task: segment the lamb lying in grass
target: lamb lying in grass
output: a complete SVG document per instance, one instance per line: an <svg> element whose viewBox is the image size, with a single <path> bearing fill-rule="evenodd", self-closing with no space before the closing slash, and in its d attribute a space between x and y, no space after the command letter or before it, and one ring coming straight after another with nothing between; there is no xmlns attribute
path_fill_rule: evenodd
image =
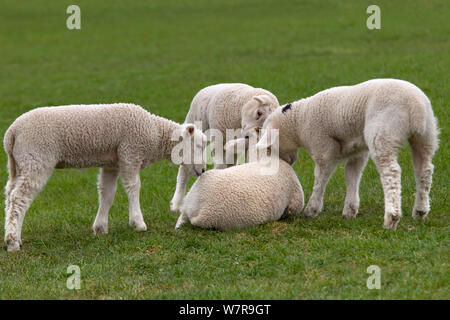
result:
<svg viewBox="0 0 450 320"><path fill-rule="evenodd" d="M226 158L226 154L220 150L228 140L236 138L226 136L226 129L243 129L247 131L255 127L260 127L263 123L269 113L276 109L279 105L277 98L267 90L259 88L254 88L246 84L234 83L229 84L220 84L209 86L199 91L193 99L184 123L194 123L201 122L204 133L209 129L216 129L221 135L219 142L218 135L214 137L216 148L212 150L213 156L213 160L217 169L226 167L236 163L237 158L232 159ZM185 194L188 174L185 171L184 167L180 166L177 178L176 190L171 201L171 211L178 211Z"/></svg>
<svg viewBox="0 0 450 320"><path fill-rule="evenodd" d="M179 228L185 223L189 221L194 225L199 227L226 230L237 228L242 228L277 220L284 216L300 214L304 204L302 187L292 167L283 160L278 159L278 170L269 174L268 167L270 163L261 161L252 162L224 169L215 169L207 171L196 181L186 196L180 209L181 213L175 228ZM239 143L238 139L227 142L226 148L233 148Z"/></svg>
<svg viewBox="0 0 450 320"><path fill-rule="evenodd" d="M184 150L198 148L197 152L203 152L206 145L206 136L192 124L181 125L167 119L153 115L137 105L129 104L107 104L103 105L79 105L37 108L20 116L8 129L4 138L4 147L8 156L9 178L6 188L5 242L9 251L19 250L21 245L21 232L23 220L26 212L35 197L46 183L55 168L76 168L101 167L98 179L99 205L98 213L92 228L97 233L106 233L108 229L108 213L116 191L117 179L120 176L129 199L129 224L138 231L146 231L146 226L140 208L139 198L140 184L139 171L150 164L165 159L170 160L173 147L178 144L181 137ZM195 165L185 163L181 164L185 171L194 176L199 176L205 169L205 162Z"/></svg>
<svg viewBox="0 0 450 320"><path fill-rule="evenodd" d="M344 218L356 217L359 206L359 197L358 192L361 175L370 153L380 175L384 193L385 205L384 228L395 229L401 216L401 170L397 160L397 154L401 147L408 141L411 147L417 189L412 217L423 219L427 216L430 209L429 196L432 180L433 166L431 161L438 144L438 133L437 124L429 100L421 90L409 82L392 79L374 79L357 85L332 88L321 92L311 97L303 99L279 108L269 116L264 124L264 129L279 129L278 133L267 131L258 144L258 148L264 148L275 143L278 135L280 157L294 162L299 147L305 148L311 155L315 163L315 179L313 192L305 211L306 216L315 217L322 210L325 187L338 162L346 160L345 174L347 191L343 212Z"/></svg>
<svg viewBox="0 0 450 320"><path fill-rule="evenodd" d="M261 174L261 164L257 162L248 163L224 169L213 169L206 172L196 181L186 196L180 210L181 214L175 228L178 229L183 224L189 221L196 226L221 230L227 230L237 228L242 228L277 220L283 216L300 214L303 207L303 191L294 171L285 161L279 160L279 173L271 175Z"/></svg>

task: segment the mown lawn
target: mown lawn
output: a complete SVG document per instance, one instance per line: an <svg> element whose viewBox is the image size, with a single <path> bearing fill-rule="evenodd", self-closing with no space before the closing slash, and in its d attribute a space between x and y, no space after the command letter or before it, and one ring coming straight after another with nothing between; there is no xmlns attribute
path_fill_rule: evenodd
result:
<svg viewBox="0 0 450 320"><path fill-rule="evenodd" d="M409 150L401 152L404 216L396 232L383 230L383 194L377 173L371 161L365 171L361 186L361 208L357 220L342 220L341 215L345 193L343 166L338 168L327 188L324 212L316 219L296 218L233 232L206 231L187 226L177 233L173 229L178 215L169 212L169 202L175 187L177 167L166 162L155 164L142 172L141 206L149 229L146 233L134 233L128 226L128 204L124 191L120 187L110 214L110 231L109 235L93 236L90 228L97 210L96 169L56 171L26 215L23 232L24 250L12 254L0 249L0 299L168 299L403 299L449 299L449 145L449 100L450 3L444 0L380 1L382 30L369 31L366 27L366 9L373 1L349 1L235 0L175 2L162 0L124 2L80 0L82 30L66 29L66 9L73 1L28 1L3 0L0 12L0 135L22 113L38 106L86 103L134 102L157 114L182 122L195 93L206 85L224 82L243 82L272 91L283 104L333 86L357 83L371 78L388 77L405 79L419 86L430 97L441 128L441 145L434 159L435 172L432 190L432 210L426 222L414 222L411 217L415 188ZM301 150L295 168L308 199L313 185L313 161ZM367 269L371 264L381 267L381 290L370 290L366 287ZM81 290L66 289L68 265L81 266ZM0 151L0 183L3 188L7 180L6 156ZM4 206L2 197L0 220L4 221Z"/></svg>

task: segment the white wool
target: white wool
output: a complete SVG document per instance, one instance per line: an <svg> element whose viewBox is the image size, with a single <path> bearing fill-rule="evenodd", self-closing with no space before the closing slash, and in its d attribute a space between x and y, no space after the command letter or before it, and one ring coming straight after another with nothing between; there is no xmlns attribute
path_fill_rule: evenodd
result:
<svg viewBox="0 0 450 320"><path fill-rule="evenodd" d="M414 218L424 219L429 211L429 193L431 186L433 167L431 161L438 144L438 135L437 122L433 114L430 101L421 90L409 82L393 79L375 79L351 86L337 87L322 91L311 97L300 100L279 108L269 116L264 124L264 129L279 129L279 147L280 157L291 163L296 159L298 148L303 147L309 152L315 163L315 179L313 192L305 210L306 216L315 217L322 210L325 187L337 164L341 161L347 161L345 172L347 191L343 213L343 217L356 217L359 206L359 181L370 154L379 172L385 196L385 207L384 228L395 229L401 216L401 194L400 167L397 161L397 152L407 141L411 145L417 191L413 214ZM270 144L274 143L277 134L266 133L257 147L267 147L266 140Z"/></svg>
<svg viewBox="0 0 450 320"><path fill-rule="evenodd" d="M9 251L20 250L22 224L26 212L35 197L44 186L55 168L76 168L101 167L99 178L99 209L93 228L96 233L106 233L108 229L108 212L115 194L118 176L120 176L129 198L130 208L130 225L140 232L146 230L139 203L140 180L139 171L152 163L165 159L170 160L172 149L179 141L172 141L173 135L183 137L183 143L189 148L193 148L193 140L207 141L205 135L192 124L181 125L167 119L153 115L137 105L122 103L118 104L80 105L36 108L17 118L7 131L4 138L4 145L8 158L8 164L10 175L6 188L5 241ZM181 164L186 172L198 175L205 167L205 163L197 165Z"/></svg>
<svg viewBox="0 0 450 320"><path fill-rule="evenodd" d="M245 126L247 130L256 127L260 127L270 112L274 111L279 105L277 98L267 90L259 88L254 88L248 85L239 83L227 83L209 86L199 91L193 99L184 123L192 123L201 122L203 131L210 129L215 129L221 132L223 140L218 142L219 146L224 146L227 141L226 129L240 129ZM176 190L171 203L171 211L177 211L181 204L186 190L187 174L182 166L178 173ZM215 161L215 168L225 168L231 165L226 165L227 161L225 152L220 160L222 164L218 163L217 156L213 153L213 161ZM237 157L234 157L233 164L237 162Z"/></svg>
<svg viewBox="0 0 450 320"><path fill-rule="evenodd" d="M299 215L303 207L303 193L301 185L294 171L289 164L280 159L278 172L271 175L263 174L262 166L265 166L259 162L248 163L223 169L215 169L207 171L196 181L186 196L180 209L181 214L176 225L177 229L183 224L189 221L196 226L224 230L242 228L277 220L286 215Z"/></svg>

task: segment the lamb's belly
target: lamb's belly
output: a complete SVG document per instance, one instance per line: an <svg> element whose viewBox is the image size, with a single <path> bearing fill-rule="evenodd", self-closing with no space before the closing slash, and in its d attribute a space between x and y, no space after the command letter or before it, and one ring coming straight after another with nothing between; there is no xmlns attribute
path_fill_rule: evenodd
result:
<svg viewBox="0 0 450 320"><path fill-rule="evenodd" d="M345 158L352 157L361 153L368 151L368 148L365 142L363 136L359 137L340 142L341 148L340 152L342 157Z"/></svg>
<svg viewBox="0 0 450 320"><path fill-rule="evenodd" d="M59 169L66 168L78 168L101 167L117 167L118 161L117 152L112 152L107 154L87 156L73 157L66 157L58 162L55 168Z"/></svg>

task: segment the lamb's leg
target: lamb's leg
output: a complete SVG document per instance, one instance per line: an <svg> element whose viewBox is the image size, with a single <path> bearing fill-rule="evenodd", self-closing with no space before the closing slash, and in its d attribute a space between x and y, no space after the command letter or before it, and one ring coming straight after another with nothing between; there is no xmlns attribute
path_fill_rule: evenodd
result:
<svg viewBox="0 0 450 320"><path fill-rule="evenodd" d="M363 171L367 163L368 157L368 153L365 154L356 158L349 159L345 167L345 171L346 187L347 187L344 208L342 214L343 218L355 218L358 212L360 199L359 198L359 186L362 174Z"/></svg>
<svg viewBox="0 0 450 320"><path fill-rule="evenodd" d="M383 188L384 193L385 205L384 228L395 230L402 215L401 208L401 169L397 161L395 154L387 155L382 155L376 154L372 156L379 173Z"/></svg>
<svg viewBox="0 0 450 320"><path fill-rule="evenodd" d="M336 162L332 161L316 161L315 165L314 174L315 178L313 190L312 194L306 207L304 212L306 216L312 218L316 217L323 207L323 198L326 186L336 166Z"/></svg>
<svg viewBox="0 0 450 320"><path fill-rule="evenodd" d="M293 197L290 201L284 215L289 216L296 216L300 215L301 212L304 204L303 195L302 191L300 189L300 192L296 192Z"/></svg>
<svg viewBox="0 0 450 320"><path fill-rule="evenodd" d="M129 204L129 225L137 231L146 231L147 227L144 221L140 207L139 197L141 182L140 184L139 167L121 166L119 172L121 178L125 189L128 196Z"/></svg>
<svg viewBox="0 0 450 320"><path fill-rule="evenodd" d="M176 189L173 197L170 203L170 208L172 211L176 211L180 209L183 200L185 195L187 182L189 176L186 168L182 165L180 165L178 171Z"/></svg>
<svg viewBox="0 0 450 320"><path fill-rule="evenodd" d="M188 222L189 220L186 214L184 213L185 212L181 213L179 217L175 226L175 229L179 229L182 225Z"/></svg>
<svg viewBox="0 0 450 320"><path fill-rule="evenodd" d="M6 217L6 213L9 212L9 209L11 201L10 199L11 197L11 193L14 188L15 184L15 178L14 180L10 178L7 183L5 189L5 219Z"/></svg>
<svg viewBox="0 0 450 320"><path fill-rule="evenodd" d="M100 168L100 172L98 178L98 183L99 205L98 211L92 229L95 234L104 234L108 233L108 214L111 206L113 202L116 191L117 185L118 170L113 168Z"/></svg>
<svg viewBox="0 0 450 320"><path fill-rule="evenodd" d="M370 155L379 173L383 189L384 195L385 210L384 217L384 228L387 229L395 230L402 216L401 205L401 169L397 159L397 153L407 139L408 131L407 129L408 117L401 113L394 115L381 112L378 116L367 121L364 131L364 138L369 149Z"/></svg>
<svg viewBox="0 0 450 320"><path fill-rule="evenodd" d="M22 243L21 240L21 231L25 214L34 199L50 177L52 170L41 168L34 164L27 167L33 170L22 170L21 174L16 178L14 187L10 192L9 205L7 209L5 223L5 241L8 251L16 251L20 249Z"/></svg>
<svg viewBox="0 0 450 320"><path fill-rule="evenodd" d="M416 191L414 208L411 216L415 219L425 219L430 211L429 194L431 188L433 171L434 167L431 161L435 148L432 144L428 144L415 141L411 141L413 163L416 183Z"/></svg>

